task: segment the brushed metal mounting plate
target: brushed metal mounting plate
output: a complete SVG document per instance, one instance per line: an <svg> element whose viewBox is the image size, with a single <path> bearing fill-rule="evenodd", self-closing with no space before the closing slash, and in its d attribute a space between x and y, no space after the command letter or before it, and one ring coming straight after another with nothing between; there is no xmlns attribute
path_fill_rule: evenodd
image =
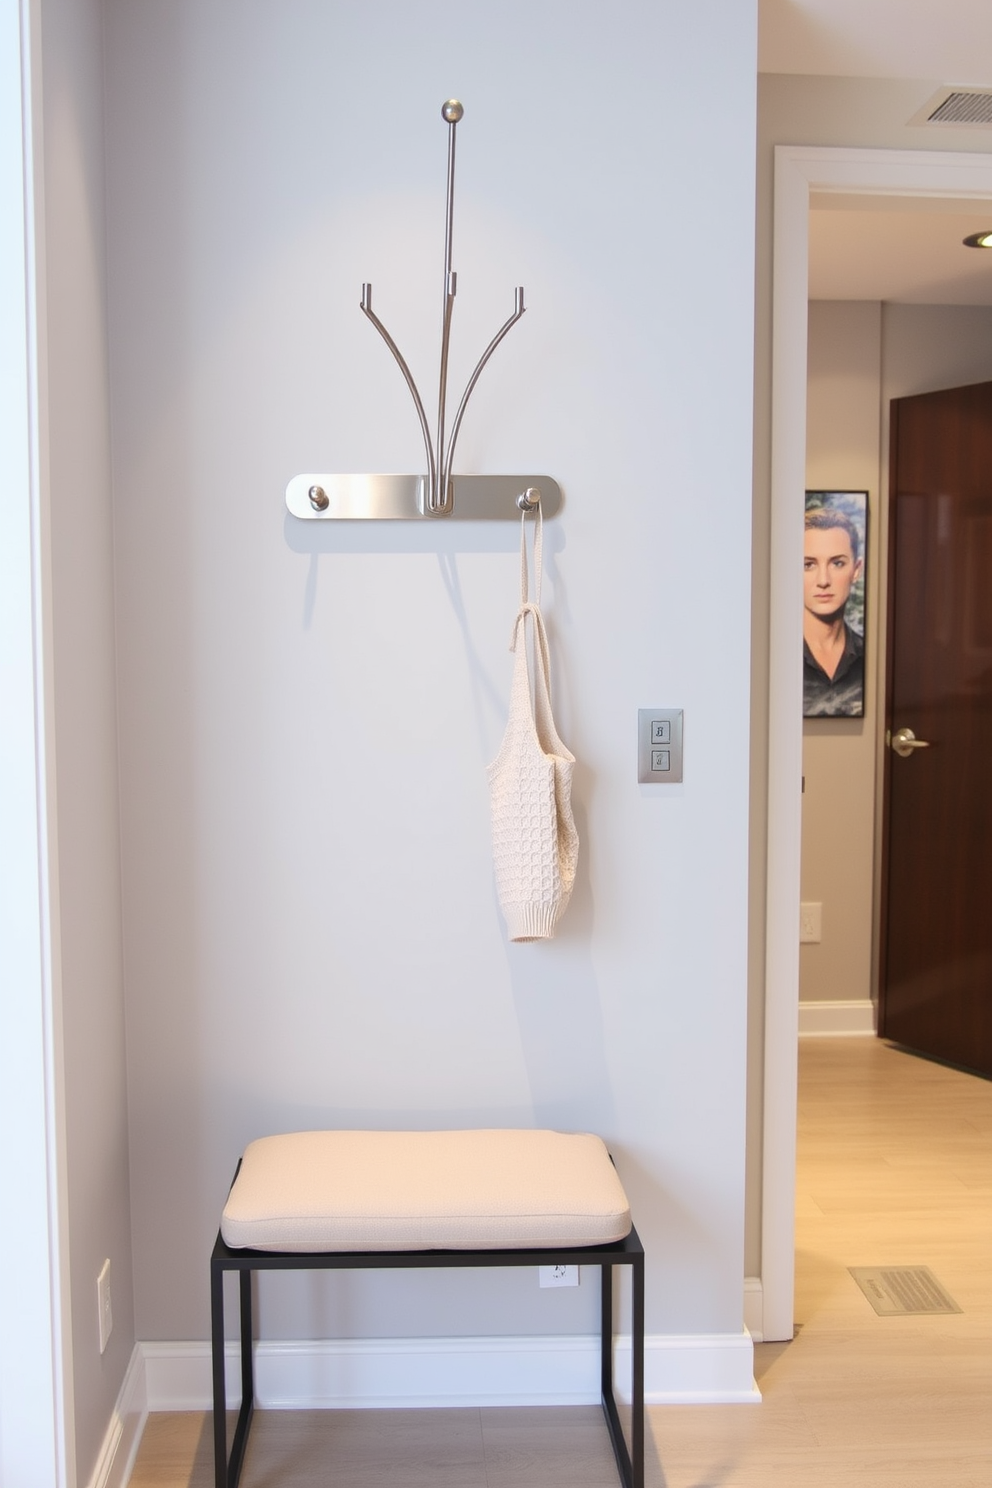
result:
<svg viewBox="0 0 992 1488"><path fill-rule="evenodd" d="M301 520L401 520L424 519L423 503L426 480L423 475L371 474L311 474L299 474L288 483L285 502L290 513ZM516 498L529 488L540 490L543 517L554 517L562 506L561 486L550 477L538 475L454 475L451 479L453 508L449 516L458 519L521 519ZM328 500L324 509L316 509L310 500L310 489L319 486ZM428 520L446 521L443 515Z"/></svg>

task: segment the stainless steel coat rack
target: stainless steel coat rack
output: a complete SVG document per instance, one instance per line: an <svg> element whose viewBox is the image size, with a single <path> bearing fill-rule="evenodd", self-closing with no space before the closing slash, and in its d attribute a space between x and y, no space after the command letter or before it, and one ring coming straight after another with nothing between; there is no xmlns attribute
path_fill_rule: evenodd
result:
<svg viewBox="0 0 992 1488"><path fill-rule="evenodd" d="M388 346L409 388L419 420L425 449L426 475L301 474L291 480L286 491L287 507L293 515L304 520L437 518L454 515L460 518L514 518L540 503L544 516L553 516L562 504L559 484L547 476L453 475L454 451L467 404L485 367L500 343L525 312L523 286L515 289L513 313L494 335L468 380L445 444L449 342L458 275L451 268L456 130L464 111L459 101L449 98L440 113L448 125L448 151L444 262L444 289L436 441L432 437L423 402L409 367L388 331L372 308L372 284L363 283L360 308Z"/></svg>

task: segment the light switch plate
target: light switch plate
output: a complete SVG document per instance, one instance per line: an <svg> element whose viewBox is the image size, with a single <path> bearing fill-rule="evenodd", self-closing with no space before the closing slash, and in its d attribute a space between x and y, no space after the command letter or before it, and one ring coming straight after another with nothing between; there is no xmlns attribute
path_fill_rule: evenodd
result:
<svg viewBox="0 0 992 1488"><path fill-rule="evenodd" d="M680 783L683 778L683 710L659 707L638 709L638 782L648 784L667 784Z"/></svg>
<svg viewBox="0 0 992 1488"><path fill-rule="evenodd" d="M800 906L800 943L806 944L822 942L822 902L802 902Z"/></svg>

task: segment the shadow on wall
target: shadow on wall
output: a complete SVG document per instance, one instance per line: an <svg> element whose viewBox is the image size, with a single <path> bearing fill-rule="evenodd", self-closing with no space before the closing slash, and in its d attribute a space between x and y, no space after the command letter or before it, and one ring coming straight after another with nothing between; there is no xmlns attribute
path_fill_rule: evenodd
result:
<svg viewBox="0 0 992 1488"><path fill-rule="evenodd" d="M582 800L585 771L576 768L577 799L572 802L581 845L575 888L553 943L513 944L502 934L536 1126L567 1130L590 1130L608 1138L616 1129L616 1110L605 1052L605 1040L598 985L591 954L593 906L587 859L587 819ZM561 945L569 945L569 955L560 955Z"/></svg>
<svg viewBox="0 0 992 1488"><path fill-rule="evenodd" d="M417 1109L417 1126L447 1129L479 1125L544 1126L569 1130L593 1130L607 1137L616 1130L616 1111L607 1061L598 982L591 955L593 904L588 856L588 823L584 804L591 782L580 761L576 768L572 800L581 847L573 896L552 943L513 944L507 939L493 886L493 912L499 923L532 1107ZM494 754L507 716L507 684L497 686L474 634L459 573L458 554L489 553L499 557L519 551L521 521L461 521L457 520L302 522L286 513L284 524L285 543L291 551L311 556L303 598L303 624L309 628L318 598L320 555L437 553L440 576L461 637L480 756L486 760ZM409 1109L349 1110L280 1102L279 1108L253 1114L275 1132L312 1125L406 1127L411 1119ZM553 594L552 619L567 625L569 606L557 560L566 543L566 533L558 521L544 526L544 597ZM517 597L515 570L508 575L505 611L499 618L501 645L509 644ZM557 663L553 623L550 629L556 709L566 691L565 668Z"/></svg>
<svg viewBox="0 0 992 1488"><path fill-rule="evenodd" d="M467 642L469 641L463 606L459 602L455 567L458 553L510 553L519 547L519 522L474 521L460 522L455 519L426 519L419 521L302 522L287 512L284 523L285 545L293 552L310 555L304 594L303 624L309 630L317 598L320 554L412 554L437 553L444 580ZM564 547L564 533L557 524L545 527L545 570L553 573L553 555Z"/></svg>
<svg viewBox="0 0 992 1488"><path fill-rule="evenodd" d="M580 761L575 768L572 802L580 848L576 881L570 902L557 929L554 946L543 942L511 943L501 919L500 925L536 1126L573 1131L586 1129L604 1135L614 1132L616 1114L607 1064L598 984L591 956L593 903L588 865L588 823L584 803L589 781ZM463 637L481 746L487 747L486 711L505 717L507 700L495 688L475 647L461 591L455 552L438 553L442 576ZM556 613L567 620L567 604L555 557L565 547L565 533L557 523L544 527L544 593L553 588ZM552 677L556 676L554 635L551 629ZM520 524L505 524L519 542ZM508 605L507 635L511 617ZM556 701L562 691L554 688Z"/></svg>

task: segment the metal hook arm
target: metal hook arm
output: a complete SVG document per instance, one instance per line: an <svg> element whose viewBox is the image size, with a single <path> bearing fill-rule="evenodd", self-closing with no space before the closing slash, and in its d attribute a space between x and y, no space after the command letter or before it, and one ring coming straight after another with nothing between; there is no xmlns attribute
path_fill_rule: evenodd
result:
<svg viewBox="0 0 992 1488"><path fill-rule="evenodd" d="M492 339L479 361L463 393L452 428L449 445L442 466L442 478L444 489L447 490L452 471L455 446L466 406L483 370L498 346L512 327L525 314L524 291L523 286L518 286L515 291L515 310Z"/></svg>
<svg viewBox="0 0 992 1488"><path fill-rule="evenodd" d="M418 416L424 441L428 470L428 493L436 484L436 460L426 416L420 395L408 366L390 334L372 308L372 284L364 283L362 287L362 298L360 304L362 311L375 327L389 348L405 379L412 396Z"/></svg>

